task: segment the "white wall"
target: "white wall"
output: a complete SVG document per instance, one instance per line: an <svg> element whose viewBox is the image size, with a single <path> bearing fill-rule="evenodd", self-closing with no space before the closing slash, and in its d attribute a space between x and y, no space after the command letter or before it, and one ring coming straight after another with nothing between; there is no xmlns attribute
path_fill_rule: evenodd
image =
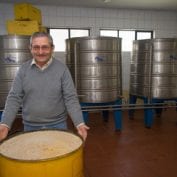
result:
<svg viewBox="0 0 177 177"><path fill-rule="evenodd" d="M139 10L117 9L90 8L72 7L54 6L34 5L41 10L42 16L43 26L52 27L72 27L81 28L86 27L91 29L91 36L99 36L99 29L102 28L128 29L153 30L156 38L177 37L177 12L173 11L161 11ZM0 35L7 34L6 27L6 20L14 19L14 15L13 4L0 3ZM129 84L129 72L127 72L129 68L130 54L126 52L122 54L123 88L124 90L128 90ZM64 57L64 53L56 55L59 56ZM64 60L64 58L61 59Z"/></svg>
<svg viewBox="0 0 177 177"><path fill-rule="evenodd" d="M159 11L137 10L115 9L91 8L85 8L53 6L45 6L41 5L39 6L35 5L40 9L42 13L43 25L50 27L91 27L91 36L95 36L99 35L99 29L102 28L130 29L137 29L154 30L156 38L169 37L177 37L177 12L169 11ZM5 25L6 24L6 20L10 19L14 19L13 4L0 3L0 34L5 34L7 33Z"/></svg>

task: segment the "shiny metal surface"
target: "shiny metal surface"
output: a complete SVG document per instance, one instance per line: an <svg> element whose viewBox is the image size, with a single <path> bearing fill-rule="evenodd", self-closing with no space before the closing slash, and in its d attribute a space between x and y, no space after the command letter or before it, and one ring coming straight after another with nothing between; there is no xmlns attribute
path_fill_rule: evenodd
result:
<svg viewBox="0 0 177 177"><path fill-rule="evenodd" d="M117 100L122 93L122 84L121 61L121 39L110 37L82 37L80 38L73 38L66 41L66 49L67 53L66 62L71 72L73 78L77 87L77 91L80 96L80 101L90 103L100 103L109 102Z"/></svg>
<svg viewBox="0 0 177 177"><path fill-rule="evenodd" d="M9 50L4 50L0 49L2 52L0 54L0 64L3 65L19 65L28 60L29 60L30 57L31 59L31 55L28 50L16 50L18 49L12 50L13 49Z"/></svg>
<svg viewBox="0 0 177 177"><path fill-rule="evenodd" d="M81 87L81 85L83 90L88 89L88 87L91 89L97 89L106 90L107 88L111 88L115 90L117 90L117 79L115 78L110 78L109 81L106 77L105 80L103 77L101 80L98 78L94 79L94 78L90 79L86 79L80 80L78 82L78 86Z"/></svg>
<svg viewBox="0 0 177 177"><path fill-rule="evenodd" d="M26 61L30 59L31 59L31 54L29 48L29 41L30 37L29 36L9 35L3 35L1 36L0 37L0 107L4 107L6 98L10 89L12 82L21 64Z"/></svg>
<svg viewBox="0 0 177 177"><path fill-rule="evenodd" d="M176 87L152 87L152 95L155 96L152 98L165 99L171 99L175 97L173 96L177 94L177 92ZM132 96L133 95L141 96L145 97L148 97L149 87L144 86L143 88L142 85L134 85L136 84L130 86ZM155 97L157 95L159 97Z"/></svg>
<svg viewBox="0 0 177 177"><path fill-rule="evenodd" d="M172 76L170 77L167 75L163 77L159 76L154 76L151 78L152 82L152 85L155 87L170 87L168 86L173 87L177 87L176 76ZM148 87L150 83L149 77L141 75L135 75L137 74L133 75L133 73L130 77L130 82L133 83L137 83L141 85L145 85L143 86Z"/></svg>
<svg viewBox="0 0 177 177"><path fill-rule="evenodd" d="M102 65L96 66L98 65L94 66L96 65L91 66L87 65L88 66L81 66L79 67L80 71L79 69L78 74L82 76L83 77L101 77L99 78L108 77L117 77L118 73L117 68L119 67L115 65L106 65L100 66Z"/></svg>
<svg viewBox="0 0 177 177"><path fill-rule="evenodd" d="M165 74L169 75L167 74L177 74L177 64L167 63L153 63L152 67L150 64L141 64L143 63L133 64L132 62L131 67L131 73L139 73L147 75L150 71L151 69L152 71L152 75L156 75L157 74L161 75Z"/></svg>
<svg viewBox="0 0 177 177"><path fill-rule="evenodd" d="M13 80L15 75L19 68L19 66L15 65L1 65L0 68L0 80L2 81ZM4 84L4 83L5 82L1 83Z"/></svg>
<svg viewBox="0 0 177 177"><path fill-rule="evenodd" d="M94 90L94 93L93 90L91 92L88 88L87 90L80 90L80 92L79 92L81 96L80 99L84 101L82 102L97 103L105 103L103 102L107 103L105 102L116 101L114 100L119 97L117 96L118 94L117 89L115 90Z"/></svg>
<svg viewBox="0 0 177 177"><path fill-rule="evenodd" d="M177 38L164 38L162 39L142 40L138 40L133 42L133 52L131 62L130 87L130 94L152 98L157 98L168 99L177 98Z"/></svg>
<svg viewBox="0 0 177 177"><path fill-rule="evenodd" d="M29 36L13 35L1 35L0 38L0 49L3 50L16 50L14 49L21 50L27 50L29 47L29 41L30 37Z"/></svg>

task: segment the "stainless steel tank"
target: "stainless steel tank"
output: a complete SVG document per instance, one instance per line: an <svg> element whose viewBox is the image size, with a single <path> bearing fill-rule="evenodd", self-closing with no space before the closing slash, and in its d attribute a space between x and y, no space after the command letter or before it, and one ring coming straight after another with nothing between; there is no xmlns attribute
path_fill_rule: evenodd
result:
<svg viewBox="0 0 177 177"><path fill-rule="evenodd" d="M134 95L147 97L149 98L170 99L177 98L177 38L160 38L162 39L142 40L138 40L133 42L133 50L131 62L130 81L130 94Z"/></svg>
<svg viewBox="0 0 177 177"><path fill-rule="evenodd" d="M2 107L3 108L5 104L6 98L10 89L12 81L13 81L15 75L19 68L22 63L30 59L31 59L31 54L29 48L30 40L29 42L30 37L29 36L11 35L1 35L0 38L0 107Z"/></svg>
<svg viewBox="0 0 177 177"><path fill-rule="evenodd" d="M66 49L67 53L66 62L69 67L75 83L79 97L81 102L92 103L100 103L111 102L117 100L122 93L122 84L121 51L121 39L112 37L82 37L80 38L73 38L66 40Z"/></svg>

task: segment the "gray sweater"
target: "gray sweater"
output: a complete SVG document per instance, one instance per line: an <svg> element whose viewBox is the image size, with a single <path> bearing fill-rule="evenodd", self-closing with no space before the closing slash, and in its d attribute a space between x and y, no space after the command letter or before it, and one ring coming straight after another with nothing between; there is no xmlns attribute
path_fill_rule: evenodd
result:
<svg viewBox="0 0 177 177"><path fill-rule="evenodd" d="M13 82L12 87L7 98L6 104L2 116L1 123L7 124L10 128L13 122L20 107L22 106L23 123L29 125L50 125L58 123L66 120L68 112L75 126L83 122L83 117L81 109L74 86L70 73L67 67L62 63L59 60L53 59L52 63L45 70L41 70L35 65L31 65L31 60L24 63L20 68Z"/></svg>

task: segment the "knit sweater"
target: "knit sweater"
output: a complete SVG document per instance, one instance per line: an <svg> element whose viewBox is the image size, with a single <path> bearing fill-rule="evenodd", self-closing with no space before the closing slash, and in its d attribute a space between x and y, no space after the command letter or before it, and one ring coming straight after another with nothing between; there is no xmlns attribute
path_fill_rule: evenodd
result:
<svg viewBox="0 0 177 177"><path fill-rule="evenodd" d="M56 124L66 120L68 112L75 126L83 122L83 117L81 109L74 86L70 73L67 67L62 63L59 60L53 59L52 63L44 70L40 70L36 65L31 65L31 60L24 63L19 69L14 80L10 91L8 95L4 111L3 112L1 122L11 127L13 122L20 107L22 106L22 111L23 123L27 125L33 125L31 126L39 125L39 126Z"/></svg>

